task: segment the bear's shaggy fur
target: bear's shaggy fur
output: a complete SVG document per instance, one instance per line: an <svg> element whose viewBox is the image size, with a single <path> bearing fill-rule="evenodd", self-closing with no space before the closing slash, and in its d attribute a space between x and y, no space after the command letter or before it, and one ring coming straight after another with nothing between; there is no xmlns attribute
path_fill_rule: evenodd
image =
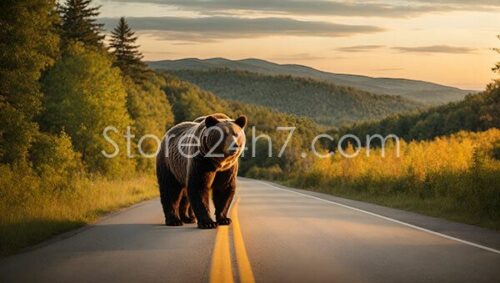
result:
<svg viewBox="0 0 500 283"><path fill-rule="evenodd" d="M226 216L235 192L238 160L245 146L245 139L244 128L247 123L246 117L242 116L234 120L221 113L216 113L211 115L200 117L191 122L183 122L171 128L164 137L157 158L157 175L160 191L161 202L165 216L165 224L171 226L179 226L185 223L193 223L196 219L199 228L210 229L218 226L231 224L231 219ZM212 196L215 208L216 223L210 218L209 199L209 192L212 188Z"/></svg>

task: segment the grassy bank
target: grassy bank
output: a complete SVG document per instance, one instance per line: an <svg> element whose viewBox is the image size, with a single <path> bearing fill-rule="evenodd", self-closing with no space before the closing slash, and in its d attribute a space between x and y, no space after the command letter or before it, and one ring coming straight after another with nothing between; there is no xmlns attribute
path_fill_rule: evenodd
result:
<svg viewBox="0 0 500 283"><path fill-rule="evenodd" d="M7 168L0 168L2 175L0 194L0 255L7 255L26 247L40 242L54 235L91 223L104 214L156 196L158 193L154 177L139 177L123 180L108 180L101 178L94 179L80 178L72 181L71 186L54 186L49 180L40 178L35 175L23 174L23 178L16 180L16 174Z"/></svg>
<svg viewBox="0 0 500 283"><path fill-rule="evenodd" d="M366 149L362 149L356 158L343 158L337 154L331 158L311 160L309 166L281 180L284 184L335 195L379 204L484 227L500 230L500 163L499 159L500 129L492 129L484 132L475 133L463 132L450 136L437 138L431 141L401 143L400 157L396 157L395 144L389 145L386 149L386 154L383 158L380 149L371 150L370 156L366 156ZM350 153L354 152L354 148L349 148Z"/></svg>

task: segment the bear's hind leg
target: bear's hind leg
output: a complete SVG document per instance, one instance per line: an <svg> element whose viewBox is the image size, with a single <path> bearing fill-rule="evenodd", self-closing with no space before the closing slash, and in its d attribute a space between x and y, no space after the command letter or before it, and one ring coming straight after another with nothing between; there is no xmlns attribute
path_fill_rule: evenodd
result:
<svg viewBox="0 0 500 283"><path fill-rule="evenodd" d="M179 207L180 199L182 191L182 185L178 182L174 176L168 168L163 160L158 162L157 163L157 176L160 192L160 197L163 210L165 217L165 224L168 226L182 226L183 224L179 216Z"/></svg>
<svg viewBox="0 0 500 283"><path fill-rule="evenodd" d="M191 223L195 223L196 219L196 218L189 202L189 201L186 190L184 190L182 194L179 209L180 219L181 219L183 223L187 223L187 224Z"/></svg>

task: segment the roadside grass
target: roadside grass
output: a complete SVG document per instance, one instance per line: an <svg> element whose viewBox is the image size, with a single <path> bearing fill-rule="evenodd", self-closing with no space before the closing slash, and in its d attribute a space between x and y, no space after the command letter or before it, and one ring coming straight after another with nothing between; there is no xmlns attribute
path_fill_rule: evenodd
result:
<svg viewBox="0 0 500 283"><path fill-rule="evenodd" d="M301 187L303 189L332 195L349 199L367 202L393 208L419 213L424 215L446 219L452 221L463 223L500 231L500 221L497 216L493 217L485 216L475 211L467 210L457 206L455 199L442 197L424 198L418 196L405 194L402 193L385 195L375 195L367 192L362 193L354 192L346 188L332 187ZM290 182L279 182L284 185L293 186ZM296 185L295 187L300 187Z"/></svg>
<svg viewBox="0 0 500 283"><path fill-rule="evenodd" d="M475 133L463 132L429 141L402 143L400 157L396 156L393 143L386 148L386 156L382 158L380 149L372 149L371 156L366 156L364 147L356 158L344 158L337 155L329 158L312 160L309 167L294 173L287 177L278 176L273 179L287 185L373 203L479 226L500 231L500 162L498 155L500 144L500 129L491 129L487 131ZM352 147L347 149L350 153L354 152Z"/></svg>
<svg viewBox="0 0 500 283"><path fill-rule="evenodd" d="M6 256L24 248L38 243L57 234L94 222L101 216L112 211L129 206L135 203L152 198L158 195L155 179L151 176L132 177L128 179L114 180L108 180L100 177L91 179L85 178L80 178L73 180L63 187L56 188L37 176L27 176L23 175L26 179L19 179L17 183L7 178L15 178L17 174L6 175L6 179L0 180L0 185L10 184L11 188L0 189L0 256ZM0 168L5 170L1 173L6 173L5 168Z"/></svg>

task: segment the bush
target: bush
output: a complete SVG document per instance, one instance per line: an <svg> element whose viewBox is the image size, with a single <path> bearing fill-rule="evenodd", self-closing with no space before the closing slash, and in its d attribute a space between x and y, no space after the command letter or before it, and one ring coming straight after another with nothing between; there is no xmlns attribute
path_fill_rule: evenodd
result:
<svg viewBox="0 0 500 283"><path fill-rule="evenodd" d="M282 176L282 172L281 168L277 165L273 165L273 166L266 168L262 168L257 166L253 166L246 172L245 176L252 178L257 178L257 179L261 178L269 180L275 180Z"/></svg>
<svg viewBox="0 0 500 283"><path fill-rule="evenodd" d="M33 163L33 168L38 175L60 179L54 183L67 183L71 182L73 178L77 177L83 174L84 168L81 158L81 154L74 151L72 147L71 138L65 133L63 132L59 135L55 135L40 133L37 137L31 149L30 156Z"/></svg>

